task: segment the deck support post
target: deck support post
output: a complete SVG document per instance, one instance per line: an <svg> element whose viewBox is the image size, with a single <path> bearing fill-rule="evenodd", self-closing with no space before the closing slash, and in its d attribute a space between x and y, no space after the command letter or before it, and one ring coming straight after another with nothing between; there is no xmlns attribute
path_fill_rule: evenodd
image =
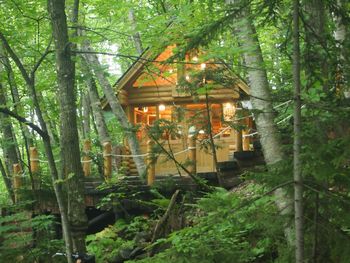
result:
<svg viewBox="0 0 350 263"><path fill-rule="evenodd" d="M188 154L188 158L190 162L190 164L188 168L188 171L192 173L190 174L196 174L197 170L196 172L196 137L192 135L191 135L189 136L188 137L188 150L189 150Z"/></svg>
<svg viewBox="0 0 350 263"><path fill-rule="evenodd" d="M30 159L30 168L33 175L34 184L34 188L37 189L38 189L40 185L40 181L38 177L38 175L40 167L39 160L39 156L38 151L36 147L30 147L29 151Z"/></svg>
<svg viewBox="0 0 350 263"><path fill-rule="evenodd" d="M147 158L147 185L151 186L152 185L154 184L155 180L155 162L153 158L152 151L152 149L154 144L153 140L148 140L147 145L147 151L148 155Z"/></svg>
<svg viewBox="0 0 350 263"><path fill-rule="evenodd" d="M91 160L92 160L90 156L91 146L91 141L88 139L87 138L84 142L83 147L83 155L84 153L83 160L83 168L84 176L88 177L89 176L91 175Z"/></svg>
<svg viewBox="0 0 350 263"><path fill-rule="evenodd" d="M242 139L242 130L238 129L240 130L235 130L235 134L236 148L236 152L239 152L243 150Z"/></svg>
<svg viewBox="0 0 350 263"><path fill-rule="evenodd" d="M19 200L20 199L19 194L19 189L21 188L22 184L21 175L22 171L21 167L19 163L15 163L14 165L13 163L13 185L15 197L15 202L16 204Z"/></svg>
<svg viewBox="0 0 350 263"><path fill-rule="evenodd" d="M104 168L104 176L106 181L109 181L111 177L112 171L112 155L111 157L112 149L111 142L108 141L103 143L103 150Z"/></svg>

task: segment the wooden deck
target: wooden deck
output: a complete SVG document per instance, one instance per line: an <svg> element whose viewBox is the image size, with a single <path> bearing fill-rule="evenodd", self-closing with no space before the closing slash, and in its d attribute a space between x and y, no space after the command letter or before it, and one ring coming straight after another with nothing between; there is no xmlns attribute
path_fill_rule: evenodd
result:
<svg viewBox="0 0 350 263"><path fill-rule="evenodd" d="M169 175L157 175L154 185L152 187L146 184L146 180L142 180L137 176L126 176L122 177L114 184L105 184L103 188L100 188L104 181L101 177L92 176L86 177L84 182L85 188L85 201L86 207L96 207L104 197L112 193L127 193L128 195L137 194L142 198L148 199L152 198L152 188L157 189L163 196L170 196L177 189L185 191L194 191L198 188L195 183L189 176ZM257 165L260 165L264 163L261 154L254 152L242 152L235 154L237 161L228 161L220 163L220 178L221 186L227 189L229 189L239 184L241 181L239 175ZM37 209L43 211L48 211L52 213L58 213L58 209L53 192L43 190L38 192L38 196L41 196L40 200L37 204ZM216 172L208 172L206 173L197 173L198 176L206 180L210 186L219 186L219 184ZM126 201L121 198L117 201L124 202L128 202L128 197L126 196Z"/></svg>

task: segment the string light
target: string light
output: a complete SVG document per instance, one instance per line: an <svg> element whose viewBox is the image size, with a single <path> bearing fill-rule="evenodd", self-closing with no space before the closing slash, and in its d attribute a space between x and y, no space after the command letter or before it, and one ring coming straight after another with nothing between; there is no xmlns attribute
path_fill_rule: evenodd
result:
<svg viewBox="0 0 350 263"><path fill-rule="evenodd" d="M188 82L190 80L190 76L188 75L187 74L185 78Z"/></svg>
<svg viewBox="0 0 350 263"><path fill-rule="evenodd" d="M165 109L165 105L164 104L160 104L159 107L159 111L164 111Z"/></svg>
<svg viewBox="0 0 350 263"><path fill-rule="evenodd" d="M191 59L195 62L198 62L198 58L199 57L195 56Z"/></svg>
<svg viewBox="0 0 350 263"><path fill-rule="evenodd" d="M201 63L200 67L201 65L201 70L205 70L206 68L206 64L205 63Z"/></svg>
<svg viewBox="0 0 350 263"><path fill-rule="evenodd" d="M148 112L148 107L143 107L143 111L144 113Z"/></svg>

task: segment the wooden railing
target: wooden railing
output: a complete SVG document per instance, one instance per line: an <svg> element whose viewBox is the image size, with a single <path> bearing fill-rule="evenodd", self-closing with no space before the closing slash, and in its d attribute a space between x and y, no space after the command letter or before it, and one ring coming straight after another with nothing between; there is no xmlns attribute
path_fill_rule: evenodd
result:
<svg viewBox="0 0 350 263"><path fill-rule="evenodd" d="M199 165L204 164L208 165L210 162L208 154L206 155L200 151L199 142L197 142L195 137L189 136L186 143L173 148L180 154L176 157L181 161L188 160L187 170L192 173L198 172ZM120 154L112 154L112 142L105 142L103 145L103 151L102 155L103 159L103 172L104 178L107 182L111 179L113 167L113 157L121 159L123 160L118 163L118 170L121 166L126 167L126 175L136 171L132 157L126 147L120 150ZM249 138L242 136L242 132L236 131L230 136L230 140L225 139L222 143L227 144L224 151L222 150L219 154L227 156L235 151L248 150L249 148ZM147 184L150 185L154 184L156 172L159 168L156 168L157 163L156 159L152 159L152 150L154 143L152 140L148 140L146 147L144 148L145 154L145 161L147 165ZM33 187L38 190L39 186L39 180L40 162L47 162L39 160L39 154L36 147L30 147L30 166L34 181ZM91 176L92 168L91 148L92 148L90 139L83 142L82 159L82 165L85 178ZM20 164L13 164L13 186L15 194L15 199L19 200L18 190L22 185L22 170ZM164 169L170 169L173 165L164 164ZM162 155L157 157L160 159L167 156ZM158 164L162 167L163 163Z"/></svg>

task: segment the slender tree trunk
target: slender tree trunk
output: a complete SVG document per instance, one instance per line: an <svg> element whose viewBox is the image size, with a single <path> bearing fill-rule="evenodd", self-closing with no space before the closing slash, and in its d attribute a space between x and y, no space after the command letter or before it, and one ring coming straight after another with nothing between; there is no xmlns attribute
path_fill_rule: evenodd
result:
<svg viewBox="0 0 350 263"><path fill-rule="evenodd" d="M0 114L0 124L3 137L3 141L2 142L5 159L6 167L7 165L8 174L12 174L12 168L14 163L19 163L19 156L17 155L18 151L16 148L16 140L15 135L13 131L13 127L11 121L6 115L2 114ZM0 105L3 106L3 107L7 105L6 97L4 89L2 84L0 82Z"/></svg>
<svg viewBox="0 0 350 263"><path fill-rule="evenodd" d="M133 32L134 30L132 37L135 44L136 49L137 51L140 55L143 53L143 49L141 39L140 34L137 30L136 32L136 21L134 11L135 10L131 9L130 8L128 17L132 27Z"/></svg>
<svg viewBox="0 0 350 263"><path fill-rule="evenodd" d="M262 54L254 25L253 25L249 7L245 7L241 12L238 18L240 21L240 27L236 29L240 43L244 52L244 58L248 74L251 97L250 99L254 110L258 112L255 116L255 121L260 138L266 164L270 167L283 160L284 156L281 147L281 143L278 135L277 128L274 122L274 117L271 96ZM276 205L281 215L291 215L292 213L291 199L284 190L279 188L273 193L276 197ZM292 229L289 225L285 225L285 234L288 244L293 245L293 233ZM233 4L236 0L226 0L226 4Z"/></svg>
<svg viewBox="0 0 350 263"><path fill-rule="evenodd" d="M76 98L74 83L75 77L75 72L74 65L71 58L70 43L68 38L67 21L65 11L65 0L48 0L48 8L51 19L53 33L56 51L57 79L59 90L60 120L61 125L60 129L61 167L63 176L68 179L68 215L72 233L73 247L75 251L82 253L86 253L85 238L87 226L87 218L85 212L85 206L83 176L83 172L80 160L79 140L77 127L76 106L75 104Z"/></svg>
<svg viewBox="0 0 350 263"><path fill-rule="evenodd" d="M300 153L301 149L301 93L300 70L300 46L299 23L299 0L293 0L293 71L294 93L294 138L293 155L294 159L293 166L294 184L294 188L295 232L295 251L296 263L303 263L304 259L304 243L303 220L303 193L302 170Z"/></svg>
<svg viewBox="0 0 350 263"><path fill-rule="evenodd" d="M120 124L124 130L125 135L128 141L129 145L139 176L144 177L146 174L146 167L145 162L141 154L138 140L133 129L133 127L128 120L126 115L118 99L115 94L114 90L105 76L99 61L98 60L97 56L91 53L86 53L83 55L90 67L93 71L102 88L108 102L113 112ZM87 41L85 41L84 46L84 50L89 52L93 51Z"/></svg>
<svg viewBox="0 0 350 263"><path fill-rule="evenodd" d="M15 197L14 192L12 188L11 179L8 175L3 164L2 160L0 158L0 172L1 174L9 196L13 204L15 203Z"/></svg>
<svg viewBox="0 0 350 263"><path fill-rule="evenodd" d="M10 62L5 51L1 44L0 49L1 50L0 54L3 58L1 60L4 66L7 73L8 82L11 90L12 99L14 104L14 109L17 114L22 115L23 115L24 112L23 107L23 103L21 103L20 99L17 85L15 79L12 67ZM30 132L26 125L20 123L21 131L26 144L27 151L29 152L29 146L33 145L33 140L31 136Z"/></svg>
<svg viewBox="0 0 350 263"><path fill-rule="evenodd" d="M82 108L83 126L83 132L84 138L90 138L91 129L90 126L90 108L91 110L90 103L89 92L84 92L81 99L82 101Z"/></svg>
<svg viewBox="0 0 350 263"><path fill-rule="evenodd" d="M81 67L84 75L86 78L86 82L88 89L89 102L91 106L99 138L99 139L101 146L102 146L104 142L109 141L110 141L110 138L106 123L104 117L96 84L91 72L90 71L84 57L82 57L82 63Z"/></svg>

